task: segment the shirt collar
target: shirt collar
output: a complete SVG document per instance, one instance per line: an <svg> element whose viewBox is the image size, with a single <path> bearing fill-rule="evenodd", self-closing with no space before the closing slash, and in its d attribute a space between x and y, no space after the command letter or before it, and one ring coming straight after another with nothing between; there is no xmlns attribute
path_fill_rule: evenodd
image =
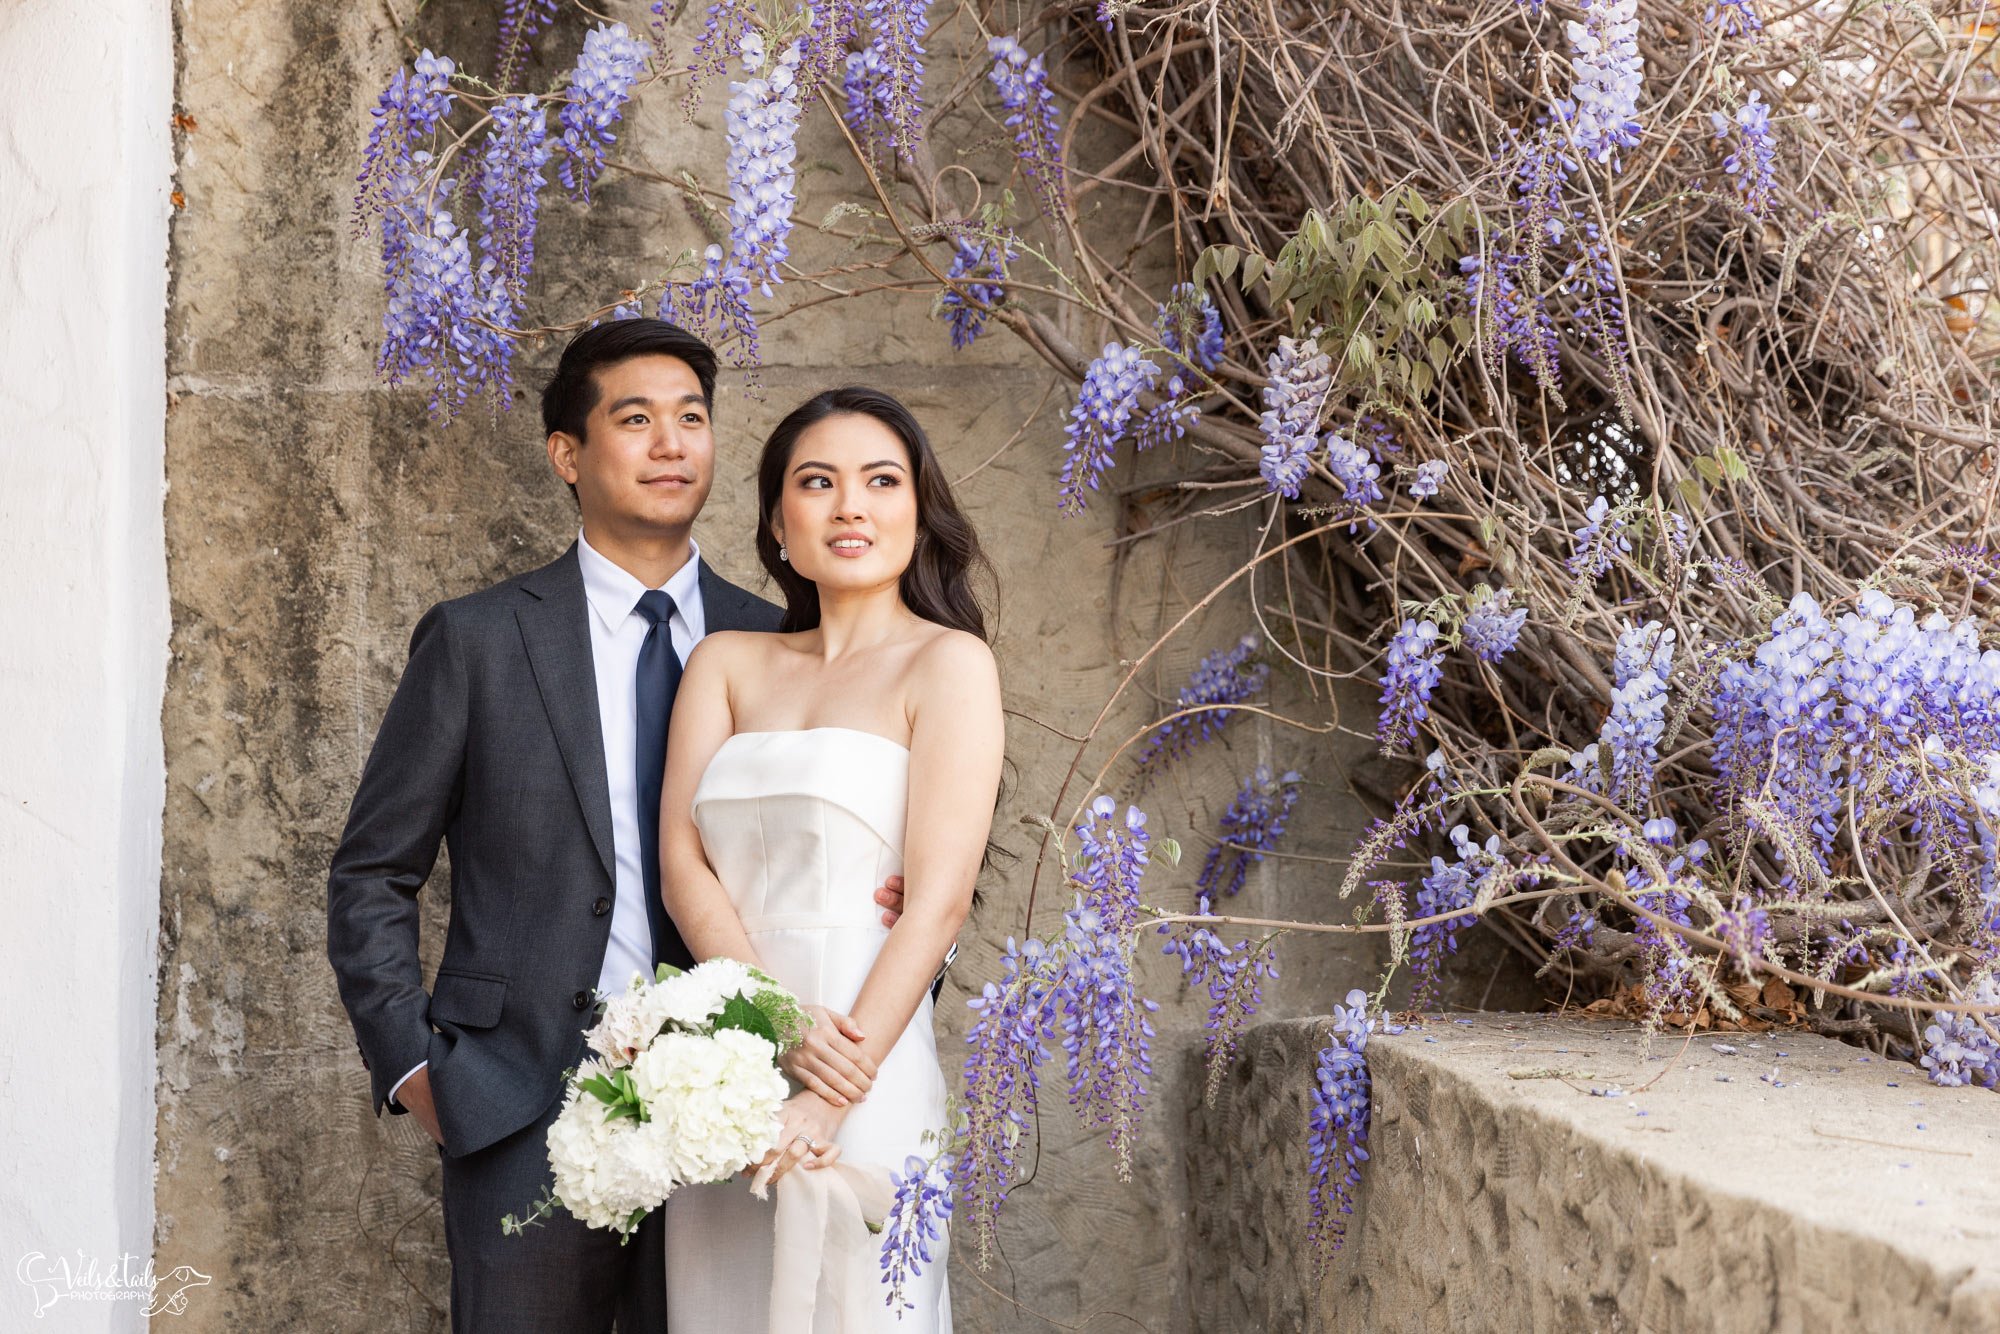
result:
<svg viewBox="0 0 2000 1334"><path fill-rule="evenodd" d="M594 549L578 530L578 554L587 600L604 628L615 632L625 619L633 613L640 597L648 589L639 579ZM699 594L699 546L690 538L690 558L661 587L674 601L677 608L687 608Z"/></svg>

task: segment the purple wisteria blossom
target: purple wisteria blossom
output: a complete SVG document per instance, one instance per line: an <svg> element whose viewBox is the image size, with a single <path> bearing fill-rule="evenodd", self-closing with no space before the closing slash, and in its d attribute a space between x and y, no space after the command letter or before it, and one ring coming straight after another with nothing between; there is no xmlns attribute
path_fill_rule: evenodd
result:
<svg viewBox="0 0 2000 1334"><path fill-rule="evenodd" d="M502 0L496 49L494 87L504 90L511 88L516 75L527 59L533 38L554 20L559 0Z"/></svg>
<svg viewBox="0 0 2000 1334"><path fill-rule="evenodd" d="M545 108L530 93L497 102L491 110L492 127L484 141L477 177L482 264L479 279L484 285L481 315L489 325L513 328L526 298L526 282L532 271L540 189L547 183L542 171L550 159ZM500 403L512 388L513 339L493 328L477 325L463 331L471 346L470 379L484 386Z"/></svg>
<svg viewBox="0 0 2000 1334"><path fill-rule="evenodd" d="M987 46L994 63L988 75L1008 113L1004 123L1014 130L1017 158L1035 191L1046 217L1053 221L1064 213L1067 195L1061 151L1060 119L1048 81L1041 53L1031 57L1015 38L1002 36L990 39Z"/></svg>
<svg viewBox="0 0 2000 1334"><path fill-rule="evenodd" d="M1178 284L1158 310L1154 329L1163 350L1168 354L1164 379L1157 390L1160 401L1146 412L1135 428L1137 448L1178 440L1201 414L1192 401L1197 383L1188 363L1207 373L1220 365L1223 349L1220 314L1205 291L1200 292L1190 283Z"/></svg>
<svg viewBox="0 0 2000 1334"><path fill-rule="evenodd" d="M1715 0L1709 6L1705 15L1705 21L1719 26L1725 36L1738 36L1760 31L1763 25L1755 10L1753 0Z"/></svg>
<svg viewBox="0 0 2000 1334"><path fill-rule="evenodd" d="M982 1256L990 1254L999 1209L1012 1182L1020 1145L1031 1135L1040 1097L1039 1072L1057 1041L1065 1052L1069 1102L1083 1120L1106 1131L1123 1177L1129 1179L1131 1146L1150 1073L1153 1001L1138 994L1132 966L1143 877L1151 857L1144 813L1128 807L1121 818L1112 797L1096 798L1077 826L1078 854L1072 881L1078 892L1055 940L1005 944L1000 982L987 984L968 1004L976 1017L967 1035L965 1120L952 1169L952 1190L971 1223Z"/></svg>
<svg viewBox="0 0 2000 1334"><path fill-rule="evenodd" d="M712 244L705 248L702 271L690 281L670 283L662 292L656 315L698 334L719 350L727 350L737 366L756 366L761 360L758 329L750 303L750 282L725 261L721 246Z"/></svg>
<svg viewBox="0 0 2000 1334"><path fill-rule="evenodd" d="M1638 48L1637 0L1579 0L1584 19L1565 23L1574 77L1570 98L1555 110L1566 121L1581 152L1592 161L1616 163L1619 150L1637 145L1640 135L1637 100L1643 89L1643 61Z"/></svg>
<svg viewBox="0 0 2000 1334"><path fill-rule="evenodd" d="M1441 658L1443 645L1438 626L1429 620L1405 619L1388 647L1380 701L1377 736L1385 753L1399 747L1411 747L1415 742L1419 725L1429 716L1429 701L1442 676Z"/></svg>
<svg viewBox="0 0 2000 1334"><path fill-rule="evenodd" d="M1183 985L1204 991L1211 1002L1204 1023L1208 1092L1211 1097L1228 1062L1232 1059L1245 1026L1261 1007L1264 983L1279 977L1273 937L1255 945L1247 938L1230 945L1206 925L1182 923L1163 926L1161 931L1170 937L1162 953L1181 959ZM1196 912L1206 915L1213 910L1207 895L1198 896Z"/></svg>
<svg viewBox="0 0 2000 1334"><path fill-rule="evenodd" d="M941 1155L928 1162L915 1154L908 1157L901 1172L891 1172L892 1201L884 1223L881 1251L882 1282L888 1287L887 1304L898 1313L913 1306L905 1295L906 1287L934 1262L934 1249L943 1239L953 1207L951 1156Z"/></svg>
<svg viewBox="0 0 2000 1334"><path fill-rule="evenodd" d="M1419 464L1408 488L1411 497L1420 501L1437 495L1442 482L1449 470L1449 463L1444 460L1430 460Z"/></svg>
<svg viewBox="0 0 2000 1334"><path fill-rule="evenodd" d="M1328 433L1324 439L1328 471L1341 488L1344 513L1351 519L1349 531L1364 519L1366 507L1383 499L1380 482L1381 466L1375 454L1336 431ZM1374 527L1373 519L1367 519L1369 526Z"/></svg>
<svg viewBox="0 0 2000 1334"><path fill-rule="evenodd" d="M1763 217L1770 208L1775 174L1776 144L1770 124L1769 105L1762 102L1760 92L1754 89L1732 118L1719 111L1710 113L1716 140L1735 140L1735 145L1724 161L1724 169L1733 179L1736 190L1752 213Z"/></svg>
<svg viewBox="0 0 2000 1334"><path fill-rule="evenodd" d="M1063 966L1057 952L1035 937L1019 945L1010 937L1003 948L1001 981L985 983L981 994L967 1001L974 1016L965 1040L971 1051L964 1064L966 1121L953 1167L953 1191L960 1206L969 1214L982 1261L991 1255L999 1211L1013 1182L1020 1146L1032 1136L1040 1095L1040 1068L1048 1058L1056 1020L1054 997Z"/></svg>
<svg viewBox="0 0 2000 1334"><path fill-rule="evenodd" d="M1505 588L1495 589L1483 585L1473 592L1468 610L1461 627L1462 642L1480 661L1497 663L1515 648L1527 617L1527 608L1512 608L1512 590Z"/></svg>
<svg viewBox="0 0 2000 1334"><path fill-rule="evenodd" d="M1226 649L1216 649L1204 656L1175 700L1174 712L1199 709L1161 724L1150 736L1135 762L1142 775L1149 777L1192 752L1198 746L1220 734L1234 710L1226 706L1244 703L1264 688L1269 674L1268 664L1248 662L1260 644L1253 633Z"/></svg>
<svg viewBox="0 0 2000 1334"><path fill-rule="evenodd" d="M2000 1092L2000 1044L1986 1030L2000 1031L2000 978L1990 974L1965 990L1966 1001L1996 1008L1985 1013L1985 1030L1971 1013L1936 1011L1925 1029L1921 1064L1934 1084L1950 1087L1973 1085Z"/></svg>
<svg viewBox="0 0 2000 1334"><path fill-rule="evenodd" d="M1573 533L1573 549L1567 565L1571 573L1581 579L1595 582L1607 572L1617 554L1631 552L1632 547L1624 532L1626 522L1622 513L1614 513L1608 499L1599 494L1586 508L1584 525Z"/></svg>
<svg viewBox="0 0 2000 1334"><path fill-rule="evenodd" d="M1712 922L1711 931L1737 961L1745 977L1754 972L1753 961L1763 958L1766 946L1772 938L1768 912L1740 899Z"/></svg>
<svg viewBox="0 0 2000 1334"><path fill-rule="evenodd" d="M371 111L372 122L362 170L357 177L356 224L359 232L370 212L383 212L383 238L385 269L392 268L391 243L399 244L412 231L430 231L407 212L414 177L431 159L427 152L420 163L416 156L431 140L455 101L449 86L456 69L453 61L425 49L410 69L399 68ZM391 202L404 204L404 209L389 208Z"/></svg>
<svg viewBox="0 0 2000 1334"><path fill-rule="evenodd" d="M378 369L392 386L419 372L428 372L433 388L429 406L432 414L448 418L466 397L461 372L471 357L473 321L482 313L467 231L456 226L451 213L439 211L428 216L426 230L409 233L384 315L384 340L378 356Z"/></svg>
<svg viewBox="0 0 2000 1334"><path fill-rule="evenodd" d="M707 81L723 72L732 53L739 51L743 38L756 30L756 12L753 0L718 0L707 7L702 28L693 45L690 56L687 91L684 101L684 111L691 118L699 103L702 87ZM844 0L835 0L827 15L837 20L846 17ZM656 3L653 9L664 19L664 5Z"/></svg>
<svg viewBox="0 0 2000 1334"><path fill-rule="evenodd" d="M1317 347L1317 331L1302 340L1281 335L1267 362L1268 385L1263 390L1264 409L1260 422L1265 441L1261 448L1260 472L1268 489L1291 499L1298 497L1318 442L1318 424L1332 386L1331 358Z"/></svg>
<svg viewBox="0 0 2000 1334"><path fill-rule="evenodd" d="M948 287L939 299L938 315L948 323L952 347L962 350L974 342L1005 297L1005 267L1017 257L1010 234L1004 237L954 237L954 258L947 277L965 282L965 293Z"/></svg>
<svg viewBox="0 0 2000 1334"><path fill-rule="evenodd" d="M1649 799L1659 761L1658 744L1664 732L1668 682L1676 634L1655 621L1622 630L1615 653L1612 705L1600 731L1599 744L1610 765L1610 798L1630 808L1640 807Z"/></svg>
<svg viewBox="0 0 2000 1334"><path fill-rule="evenodd" d="M1693 1010L1696 994L1693 973L1697 965L1672 929L1637 914L1632 931L1639 948L1639 962L1648 1003L1656 1014L1671 1008ZM1656 886L1650 873L1638 865L1628 865L1625 879L1637 905L1683 927L1692 927L1693 896L1683 890L1710 850L1707 841L1698 839L1663 860L1664 881ZM1662 816L1663 827L1649 821L1647 840L1671 852L1679 837L1678 823ZM1629 860L1629 853L1621 850L1621 860Z"/></svg>
<svg viewBox="0 0 2000 1334"><path fill-rule="evenodd" d="M1106 795L1095 800L1075 829L1080 846L1074 881L1081 891L1065 922L1066 968L1059 985L1061 1044L1065 1052L1070 1104L1083 1121L1105 1130L1122 1178L1129 1180L1131 1155L1150 1072L1150 1040L1155 1034L1148 1015L1158 1010L1157 1003L1137 993L1133 959L1139 915L1139 888L1151 856L1145 813L1131 806L1119 818L1115 801Z"/></svg>
<svg viewBox="0 0 2000 1334"><path fill-rule="evenodd" d="M612 126L620 120L631 89L646 64L650 48L632 37L624 23L600 23L588 33L569 83L568 98L558 117L562 128L559 142L565 155L559 173L563 186L587 204L590 199L590 187L604 168L604 149L616 140Z"/></svg>
<svg viewBox="0 0 2000 1334"><path fill-rule="evenodd" d="M1111 341L1087 370L1066 429L1065 454L1059 485L1059 510L1070 515L1082 514L1088 505L1085 490L1097 491L1103 473L1112 466L1114 448L1127 432L1141 392L1150 389L1157 379L1160 367L1132 346Z"/></svg>
<svg viewBox="0 0 2000 1334"><path fill-rule="evenodd" d="M1421 918L1471 908L1481 886L1502 864L1498 836L1490 836L1483 847L1470 837L1465 825L1455 825L1448 834L1457 859L1448 864L1442 857L1432 856L1430 874L1422 877L1416 897L1415 916ZM1457 951L1459 932L1471 922L1471 918L1460 917L1416 927L1411 934L1410 955L1413 979L1412 1008L1427 1009L1434 1005L1445 959Z"/></svg>
<svg viewBox="0 0 2000 1334"><path fill-rule="evenodd" d="M1567 182L1579 165L1570 144L1546 124L1531 135L1515 135L1509 145L1518 211L1512 226L1495 236L1495 248L1485 261L1475 254L1459 260L1470 306L1481 315L1486 332L1481 349L1491 372L1499 374L1509 354L1550 395L1560 391L1559 332L1546 298L1543 265L1544 251L1561 248L1570 236L1572 206L1564 195Z"/></svg>
<svg viewBox="0 0 2000 1334"><path fill-rule="evenodd" d="M1269 767L1260 765L1242 781L1239 791L1220 821L1218 841L1210 848L1196 882L1199 894L1205 899L1235 896L1244 885L1249 867L1262 862L1266 851L1272 850L1285 831L1286 823L1299 795L1300 774L1290 771L1275 776Z"/></svg>
<svg viewBox="0 0 2000 1334"><path fill-rule="evenodd" d="M510 311L525 300L525 284L532 270L540 191L547 181L542 171L551 158L545 109L533 94L524 94L497 102L491 110L492 128L484 141L477 179L480 204L481 250L494 261L496 282Z"/></svg>
<svg viewBox="0 0 2000 1334"><path fill-rule="evenodd" d="M797 74L802 49L797 41L789 43L765 72L767 56L761 33L744 35L739 48L746 78L733 82L724 121L729 147L727 166L731 199L729 214L731 237L729 264L734 273L769 298L774 283L783 281L777 269L789 255L788 242L795 202L795 143L801 110Z"/></svg>
<svg viewBox="0 0 2000 1334"><path fill-rule="evenodd" d="M843 74L845 118L856 138L879 160L895 152L909 157L921 138L924 38L928 25L929 0L862 0L857 17L859 29L868 39L861 49L846 55Z"/></svg>
<svg viewBox="0 0 2000 1334"><path fill-rule="evenodd" d="M1308 1193L1308 1246L1314 1258L1316 1275L1345 1240L1346 1217L1352 1213L1354 1191L1359 1186L1372 1114L1371 1081L1364 1052L1376 1022L1366 1014L1367 995L1358 989L1348 992L1345 1007L1337 1004L1329 1043L1318 1055L1310 1104L1308 1143L1310 1183Z"/></svg>
<svg viewBox="0 0 2000 1334"><path fill-rule="evenodd" d="M1827 873L1844 810L1853 801L1864 841L1883 838L1880 825L1907 821L1932 864L1944 872L1974 926L1974 950L1994 948L1990 926L1995 822L2000 812L1991 759L2000 749L2000 651L1982 647L1980 622L1919 612L1876 589L1864 589L1854 608L1830 622L1810 595L1796 596L1749 660L1728 663L1716 683L1714 756L1719 804L1749 820L1768 810L1799 831L1799 839L1773 841L1791 876ZM1813 865L1802 864L1785 849L1803 843Z"/></svg>

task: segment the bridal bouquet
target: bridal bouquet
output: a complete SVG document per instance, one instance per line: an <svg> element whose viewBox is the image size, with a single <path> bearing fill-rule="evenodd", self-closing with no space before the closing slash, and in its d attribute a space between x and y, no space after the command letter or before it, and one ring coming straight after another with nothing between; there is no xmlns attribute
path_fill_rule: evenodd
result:
<svg viewBox="0 0 2000 1334"><path fill-rule="evenodd" d="M721 1181L761 1158L770 1147L788 1086L775 1064L778 1055L801 1039L810 1024L797 998L762 972L731 959L717 958L685 972L662 964L653 982L636 977L626 993L610 998L586 1041L593 1052L568 1078L564 1106L546 1135L554 1188L521 1220L510 1214L501 1224L509 1235L536 1222L558 1204L587 1225L629 1234L680 1185Z"/></svg>

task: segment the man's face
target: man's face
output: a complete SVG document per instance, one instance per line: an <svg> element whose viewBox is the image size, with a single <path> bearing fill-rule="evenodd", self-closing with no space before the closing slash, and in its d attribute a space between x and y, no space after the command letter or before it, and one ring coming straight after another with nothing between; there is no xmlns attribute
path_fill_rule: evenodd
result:
<svg viewBox="0 0 2000 1334"><path fill-rule="evenodd" d="M712 485L714 448L708 404L693 369L682 360L661 353L631 358L594 372L599 397L586 418L586 439L580 442L560 431L548 437L548 454L557 474L576 487L585 525L629 536L686 533L701 509Z"/></svg>

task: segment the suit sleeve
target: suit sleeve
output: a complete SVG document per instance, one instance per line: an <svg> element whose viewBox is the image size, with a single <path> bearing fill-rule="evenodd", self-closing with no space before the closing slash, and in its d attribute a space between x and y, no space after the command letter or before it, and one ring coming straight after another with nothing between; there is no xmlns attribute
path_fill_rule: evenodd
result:
<svg viewBox="0 0 2000 1334"><path fill-rule="evenodd" d="M368 756L330 872L328 887L328 954L370 1078L378 1115L404 1074L429 1058L428 996L422 988L417 895L433 868L443 835L456 813L462 792L469 701L463 663L443 604L428 611L413 632L409 660Z"/></svg>

